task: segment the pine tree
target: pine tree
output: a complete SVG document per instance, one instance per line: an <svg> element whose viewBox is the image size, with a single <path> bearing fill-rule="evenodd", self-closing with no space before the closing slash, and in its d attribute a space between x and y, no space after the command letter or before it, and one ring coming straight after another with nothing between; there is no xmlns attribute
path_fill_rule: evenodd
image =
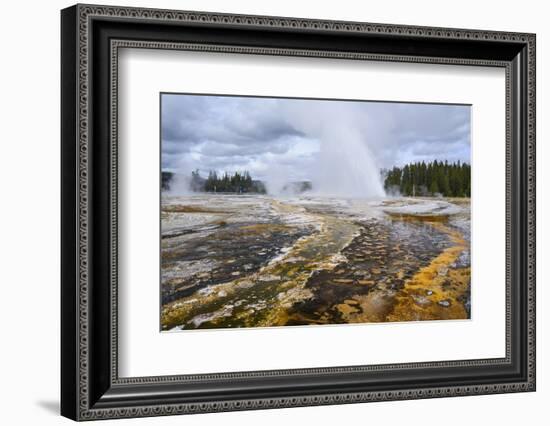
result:
<svg viewBox="0 0 550 426"><path fill-rule="evenodd" d="M435 180L432 180L429 191L432 196L437 195L439 192L439 188L437 184L437 180L433 179Z"/></svg>

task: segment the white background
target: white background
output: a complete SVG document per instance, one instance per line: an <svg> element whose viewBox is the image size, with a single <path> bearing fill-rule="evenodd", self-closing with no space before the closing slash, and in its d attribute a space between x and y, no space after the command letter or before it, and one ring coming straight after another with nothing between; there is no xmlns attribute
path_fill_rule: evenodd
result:
<svg viewBox="0 0 550 426"><path fill-rule="evenodd" d="M48 2L29 1L3 3L1 32L2 58L0 85L0 104L2 108L0 170L2 197L0 229L1 265L0 269L2 346L0 368L1 417L3 424L69 424L68 420L57 417L59 386L59 65L59 10L70 2L53 0ZM123 3L139 6L159 7L349 20L533 32L537 33L538 176L538 223L537 227L538 289L538 389L536 393L306 408L148 419L120 420L118 424L160 424L215 425L295 424L312 423L323 425L348 422L420 425L460 425L488 421L497 425L547 424L550 395L550 376L548 343L550 339L549 291L547 286L550 275L545 265L550 257L550 229L545 217L550 217L550 205L547 188L550 184L550 169L542 166L550 160L548 141L550 125L545 122L550 113L547 77L550 73L550 36L544 2L534 0L516 1L468 1L445 3L438 1L410 1L364 2L341 0L337 2L274 0L259 2L240 0L136 1L105 1L106 5ZM112 420L101 424L117 424Z"/></svg>
<svg viewBox="0 0 550 426"><path fill-rule="evenodd" d="M298 368L444 360L496 358L505 356L505 182L487 177L505 175L505 73L502 68L332 60L313 58L229 55L216 53L123 49L119 56L119 183L121 196L119 206L119 323L120 375L124 377ZM197 330L163 333L158 332L159 278L158 194L159 182L159 93L168 91L186 93L218 93L247 95L317 97L472 104L472 199L472 319L465 321L435 321L383 324L355 324L351 326L295 327L276 327L259 329ZM220 348L229 349L220 357Z"/></svg>

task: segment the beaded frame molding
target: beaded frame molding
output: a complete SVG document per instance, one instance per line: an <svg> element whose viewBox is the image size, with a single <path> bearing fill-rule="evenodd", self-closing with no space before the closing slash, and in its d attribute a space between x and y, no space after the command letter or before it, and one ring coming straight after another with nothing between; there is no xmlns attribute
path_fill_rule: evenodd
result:
<svg viewBox="0 0 550 426"><path fill-rule="evenodd" d="M347 22L87 5L78 5L62 10L62 295L62 339L61 414L75 420L86 420L377 401L528 391L535 389L535 34ZM505 68L506 78L506 352L505 358L416 363L335 367L174 376L119 378L118 373L117 279L118 181L117 119L118 109L118 53L121 48L180 50L280 56L303 56L335 59L485 66Z"/></svg>

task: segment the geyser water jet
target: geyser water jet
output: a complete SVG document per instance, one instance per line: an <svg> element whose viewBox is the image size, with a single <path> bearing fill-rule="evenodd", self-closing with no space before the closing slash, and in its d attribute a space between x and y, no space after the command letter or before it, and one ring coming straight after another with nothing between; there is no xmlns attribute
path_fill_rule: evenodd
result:
<svg viewBox="0 0 550 426"><path fill-rule="evenodd" d="M380 170L364 136L368 132L362 132L368 119L364 114L359 114L353 104L337 104L330 101L324 101L313 104L311 109L297 108L289 118L290 123L297 129L311 135L315 135L320 145L316 167L312 174L313 194L341 197L366 198L371 199L385 197Z"/></svg>
<svg viewBox="0 0 550 426"><path fill-rule="evenodd" d="M321 142L319 167L313 181L313 188L317 188L319 193L334 196L365 198L379 198L385 196L379 169L375 163L374 158L367 145L356 132L351 129L339 129L339 131L325 133Z"/></svg>

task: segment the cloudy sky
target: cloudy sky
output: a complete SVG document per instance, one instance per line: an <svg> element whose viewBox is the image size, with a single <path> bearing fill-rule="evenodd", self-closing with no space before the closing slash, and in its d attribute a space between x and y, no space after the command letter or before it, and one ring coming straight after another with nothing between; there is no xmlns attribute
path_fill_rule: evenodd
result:
<svg viewBox="0 0 550 426"><path fill-rule="evenodd" d="M205 176L209 170L234 172L248 170L254 179L269 179L279 175L288 181L311 180L321 172L331 169L371 169L375 175L380 168L388 168L414 161L444 160L470 162L470 106L318 100L163 94L161 119L162 131L162 169L184 173L197 169Z"/></svg>

